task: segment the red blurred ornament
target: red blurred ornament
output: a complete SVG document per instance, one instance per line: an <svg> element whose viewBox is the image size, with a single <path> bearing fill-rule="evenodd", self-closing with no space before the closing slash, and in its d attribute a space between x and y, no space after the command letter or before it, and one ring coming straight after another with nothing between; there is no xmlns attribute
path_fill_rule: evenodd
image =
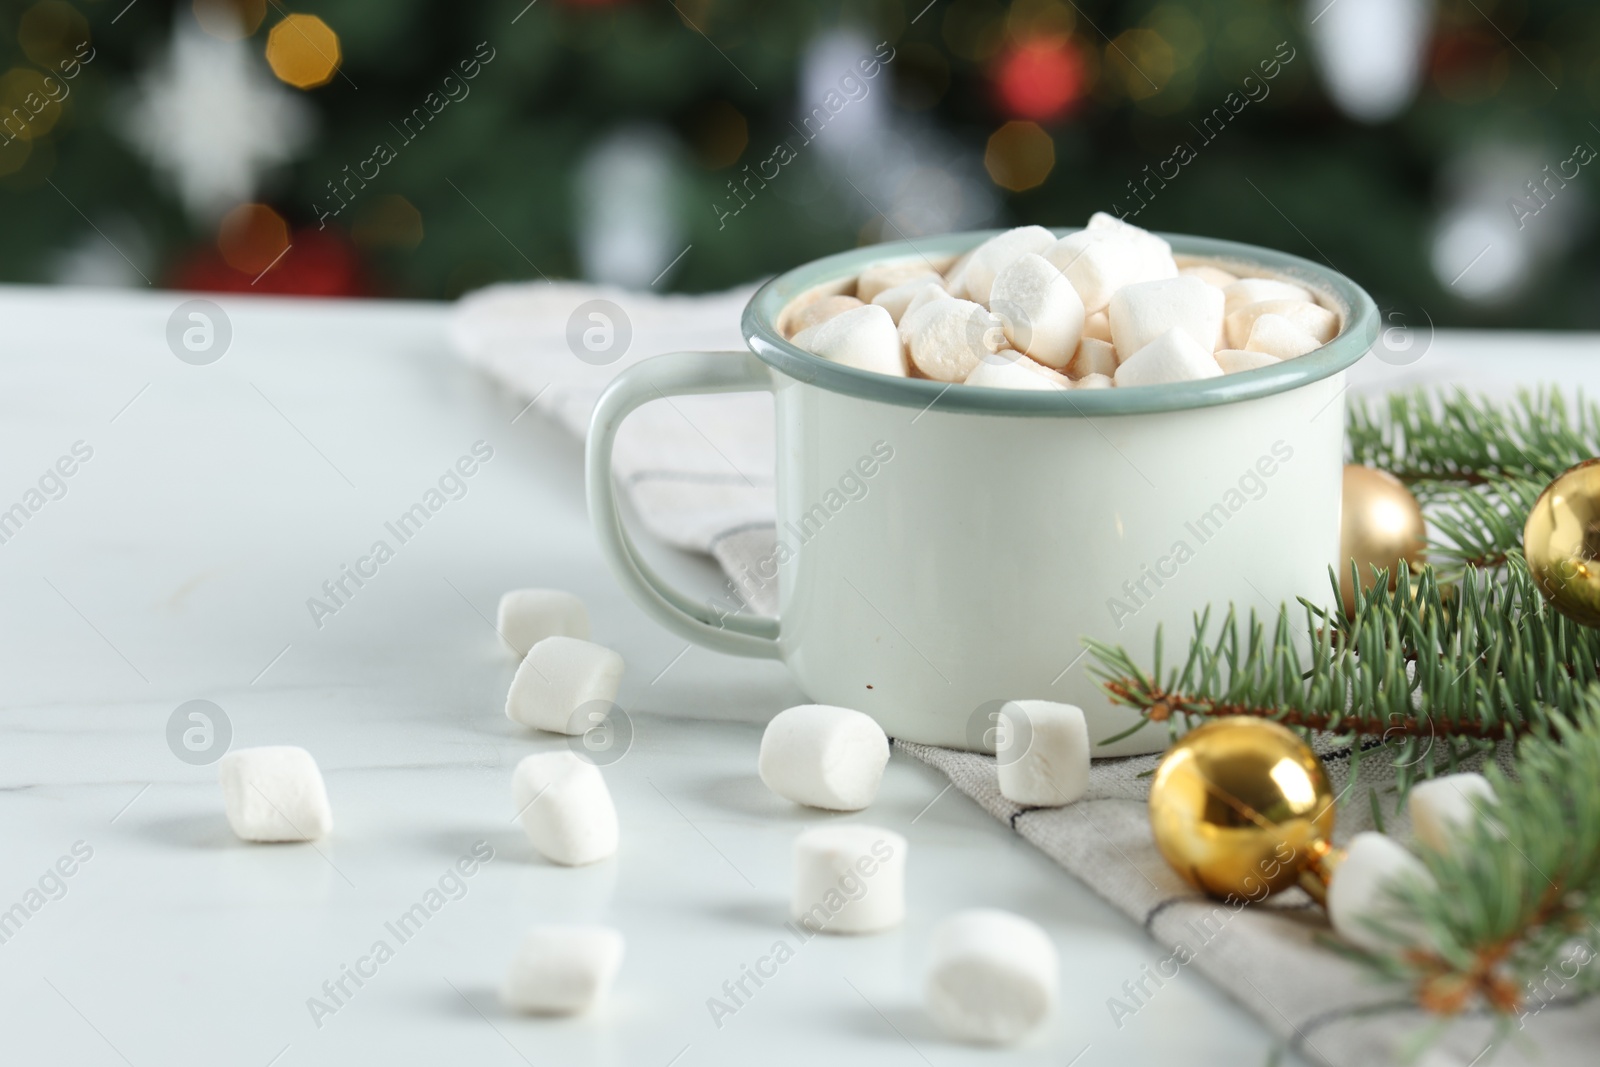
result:
<svg viewBox="0 0 1600 1067"><path fill-rule="evenodd" d="M1068 113L1081 99L1086 88L1087 74L1084 58L1069 38L1049 37L1024 42L1001 55L991 74L1000 107L1010 117L1042 122L1052 121Z"/></svg>
<svg viewBox="0 0 1600 1067"><path fill-rule="evenodd" d="M343 237L333 231L308 227L294 232L289 248L277 261L256 275L244 273L228 265L212 244L196 248L174 268L170 281L171 287L182 290L338 297L369 295L370 291L355 251Z"/></svg>

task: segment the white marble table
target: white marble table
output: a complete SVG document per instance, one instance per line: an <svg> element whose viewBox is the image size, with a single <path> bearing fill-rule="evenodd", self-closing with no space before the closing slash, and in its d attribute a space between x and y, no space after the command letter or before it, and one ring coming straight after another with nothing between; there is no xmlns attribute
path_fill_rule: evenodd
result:
<svg viewBox="0 0 1600 1067"><path fill-rule="evenodd" d="M692 651L643 617L605 573L583 513L579 445L452 361L443 344L443 306L231 299L232 347L209 367L179 362L163 336L179 295L0 289L0 512L12 506L79 440L94 454L0 546L0 1063L14 1064L614 1064L638 1067L731 1063L948 1064L999 1062L997 1055L940 1041L918 1011L923 939L942 913L976 903L1017 909L1047 926L1063 952L1063 1009L1045 1034L1004 1062L1059 1065L1260 1062L1271 1042L1224 994L1185 973L1118 1029L1105 1004L1162 953L1152 940L920 765L896 756L869 818L910 838L909 921L889 936L809 941L719 1029L706 1003L782 937L791 838L820 817L775 800L753 776L760 722L799 697L776 666ZM538 859L511 820L509 771L520 756L561 743L514 728L500 710L513 665L489 624L499 592L521 584L567 587L589 601L596 635L630 662L621 698L636 727L633 749L606 771L624 825L621 856L588 869L561 870ZM318 846L245 847L227 832L214 768L180 762L166 742L169 715L189 699L212 700L227 713L235 746L287 742L309 747L323 767L336 816L334 836ZM595 1017L546 1022L507 1015L494 992L518 937L532 922L602 920L626 933L629 953L612 1002ZM305 605L479 439L493 444L494 458L319 629ZM405 944L385 930L480 840L495 856ZM318 1024L307 1004L382 938L396 952ZM708 563L661 552L658 562L682 581L716 586ZM1462 368L1494 368L1489 345L1456 337ZM1433 353L1402 377L1446 365L1442 335ZM1587 342L1548 357L1570 371Z"/></svg>

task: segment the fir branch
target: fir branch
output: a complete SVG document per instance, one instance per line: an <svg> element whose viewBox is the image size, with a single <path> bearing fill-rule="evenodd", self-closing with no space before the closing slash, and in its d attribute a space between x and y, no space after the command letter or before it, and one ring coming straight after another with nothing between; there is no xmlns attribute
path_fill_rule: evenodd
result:
<svg viewBox="0 0 1600 1067"><path fill-rule="evenodd" d="M1243 622L1231 606L1214 633L1209 609L1197 618L1184 664L1163 672L1158 648L1152 671L1143 669L1122 647L1086 639L1096 662L1091 667L1115 702L1144 711L1146 721L1169 721L1174 729L1221 716L1254 715L1305 730L1336 735L1352 745L1352 770L1359 766L1364 739L1380 738L1396 769L1402 793L1418 777L1451 770L1473 753L1541 728L1574 709L1584 688L1600 679L1600 632L1582 627L1549 608L1518 553L1512 551L1501 577L1468 566L1458 586L1442 586L1429 566L1414 577L1402 571L1392 592L1382 580L1362 596L1352 617L1302 601L1303 623L1294 622L1287 606L1269 621L1252 614Z"/></svg>
<svg viewBox="0 0 1600 1067"><path fill-rule="evenodd" d="M1460 390L1447 394L1419 390L1388 395L1381 403L1357 400L1351 403L1347 425L1351 461L1387 471L1409 485L1425 503L1438 487L1483 485L1498 479L1529 479L1545 483L1578 460L1600 454L1600 404L1586 402L1580 395L1571 406L1558 390L1549 388L1519 392L1515 402L1503 407Z"/></svg>
<svg viewBox="0 0 1600 1067"><path fill-rule="evenodd" d="M1478 815L1444 850L1419 849L1434 884L1404 878L1386 887L1402 908L1426 930L1427 950L1412 949L1367 959L1385 973L1412 985L1422 1006L1449 1015L1481 1004L1500 1014L1503 1027L1554 1000L1566 1002L1600 991L1600 894L1600 685L1591 685L1579 696L1577 709L1570 717L1556 719L1520 744L1514 779L1492 766L1487 770L1496 798L1478 805Z"/></svg>
<svg viewBox="0 0 1600 1067"><path fill-rule="evenodd" d="M1429 559L1453 577L1464 567L1494 568L1504 565L1510 551L1520 546L1524 522L1535 500L1551 479L1581 459L1600 454L1600 405L1578 400L1570 406L1559 391L1521 392L1513 403L1501 405L1457 391L1447 395L1420 390L1387 396L1381 404L1357 400L1351 406L1347 421L1350 461L1386 470L1407 484L1427 510L1431 530Z"/></svg>

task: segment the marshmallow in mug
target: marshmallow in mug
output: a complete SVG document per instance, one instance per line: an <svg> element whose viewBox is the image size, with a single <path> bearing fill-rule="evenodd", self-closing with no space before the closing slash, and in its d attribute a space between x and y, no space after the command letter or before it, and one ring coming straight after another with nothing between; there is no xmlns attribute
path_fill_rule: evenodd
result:
<svg viewBox="0 0 1600 1067"><path fill-rule="evenodd" d="M987 388L1038 390L1126 387L1193 380L1265 368L1312 351L1337 337L1342 321L1303 286L1277 278L1245 276L1189 256L1180 267L1165 239L1108 214L1096 212L1084 229L1057 240L1041 226L1023 226L994 235L943 269L920 256L871 265L854 280L856 296L848 296L850 281L808 292L791 303L781 321L798 346L831 361L892 376L909 376ZM1176 330L1194 343L1182 344L1169 336ZM1139 356L1133 370L1121 369Z"/></svg>

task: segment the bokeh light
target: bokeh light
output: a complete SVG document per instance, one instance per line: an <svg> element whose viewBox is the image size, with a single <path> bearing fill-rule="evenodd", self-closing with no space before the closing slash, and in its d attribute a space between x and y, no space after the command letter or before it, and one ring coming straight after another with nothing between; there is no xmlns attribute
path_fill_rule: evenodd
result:
<svg viewBox="0 0 1600 1067"><path fill-rule="evenodd" d="M90 38L88 21L73 6L60 0L42 0L23 13L18 24L17 39L24 53L32 62L53 72L60 70L59 64L75 58L76 49Z"/></svg>
<svg viewBox="0 0 1600 1067"><path fill-rule="evenodd" d="M39 139L50 131L62 114L65 104L52 97L64 99L62 83L57 79L47 80L43 73L31 67L16 67L0 78L0 120L6 137L27 140Z"/></svg>
<svg viewBox="0 0 1600 1067"><path fill-rule="evenodd" d="M1053 139L1040 126L1031 121L1010 121L997 130L989 137L984 157L985 167L995 184L1009 191L1018 192L1036 187L1043 183L1054 167L1055 153Z"/></svg>
<svg viewBox="0 0 1600 1067"><path fill-rule="evenodd" d="M319 17L303 14L290 14L272 28L267 40L266 57L275 75L286 83L300 89L316 88L329 82L336 72L341 58L340 43L337 34Z"/></svg>
<svg viewBox="0 0 1600 1067"><path fill-rule="evenodd" d="M250 275L258 275L272 265L289 246L288 228L286 222L276 211L264 204L248 203L232 209L220 222L217 246L224 262L237 271Z"/></svg>
<svg viewBox="0 0 1600 1067"><path fill-rule="evenodd" d="M396 194L382 194L372 199L363 209L352 227L351 236L356 245L370 249L395 249L406 250L416 248L425 237L421 213L406 197Z"/></svg>
<svg viewBox="0 0 1600 1067"><path fill-rule="evenodd" d="M1045 38L1028 41L1010 51L1001 60L994 74L995 89L1002 109L1006 114L1039 122L1050 122L1068 113L1082 98L1087 80L1086 67L1078 48L1067 38Z"/></svg>
<svg viewBox="0 0 1600 1067"><path fill-rule="evenodd" d="M1137 101L1146 99L1158 93L1172 77L1176 68L1176 59L1172 46L1158 33L1150 29L1136 28L1125 31L1108 43L1105 53L1105 64L1128 96Z"/></svg>

